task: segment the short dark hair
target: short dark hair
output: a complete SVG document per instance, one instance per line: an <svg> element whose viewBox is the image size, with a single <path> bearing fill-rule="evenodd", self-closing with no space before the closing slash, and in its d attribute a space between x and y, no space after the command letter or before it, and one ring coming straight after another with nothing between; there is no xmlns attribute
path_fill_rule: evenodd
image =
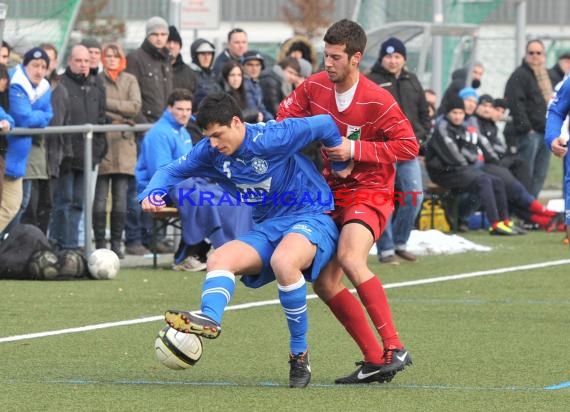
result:
<svg viewBox="0 0 570 412"><path fill-rule="evenodd" d="M345 45L346 49L345 50L349 57L351 57L357 52L364 53L366 47L367 39L364 29L356 22L347 19L343 19L338 21L328 28L325 34L324 39L325 42L333 45Z"/></svg>
<svg viewBox="0 0 570 412"><path fill-rule="evenodd" d="M188 101L192 102L193 98L192 92L190 90L182 88L175 88L168 97L167 100L167 106L173 107L176 102L181 101Z"/></svg>
<svg viewBox="0 0 570 412"><path fill-rule="evenodd" d="M217 124L230 127L233 117L237 117L243 122L243 114L236 100L226 92L215 92L207 95L202 101L199 106L196 121L198 126L203 129L208 127L210 125Z"/></svg>
<svg viewBox="0 0 570 412"><path fill-rule="evenodd" d="M284 71L287 67L291 67L297 74L301 74L301 67L299 62L296 58L290 57L284 57L278 64Z"/></svg>
<svg viewBox="0 0 570 412"><path fill-rule="evenodd" d="M247 34L244 29L238 28L234 28L228 32L227 39L228 43L230 41L233 34L238 33L243 33Z"/></svg>
<svg viewBox="0 0 570 412"><path fill-rule="evenodd" d="M0 47L1 48L5 48L7 49L9 54L11 53L12 49L10 45L4 40L3 39Z"/></svg>

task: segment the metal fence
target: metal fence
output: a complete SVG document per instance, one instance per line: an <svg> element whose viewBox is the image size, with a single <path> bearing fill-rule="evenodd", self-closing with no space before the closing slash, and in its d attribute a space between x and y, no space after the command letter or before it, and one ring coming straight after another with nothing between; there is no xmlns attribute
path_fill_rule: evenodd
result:
<svg viewBox="0 0 570 412"><path fill-rule="evenodd" d="M84 228L85 256L88 257L93 250L92 235L92 213L93 173L89 173L92 169L92 149L93 133L120 132L128 131L135 132L145 132L153 126L152 124L139 124L134 126L122 125L100 125L87 124L83 125L61 126L46 127L42 129L36 128L16 128L7 132L0 132L0 134L5 134L25 136L35 135L72 134L82 133L85 142L84 159L84 187L83 200L84 222Z"/></svg>

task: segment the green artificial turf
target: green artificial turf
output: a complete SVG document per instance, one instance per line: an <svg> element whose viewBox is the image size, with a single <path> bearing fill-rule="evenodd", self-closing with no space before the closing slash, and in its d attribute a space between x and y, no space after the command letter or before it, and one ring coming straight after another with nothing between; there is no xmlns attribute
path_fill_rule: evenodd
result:
<svg viewBox="0 0 570 412"><path fill-rule="evenodd" d="M288 335L274 284L255 291L239 285L230 306L266 300L267 305L226 311L222 334L217 340L204 342L204 356L194 367L183 371L171 371L158 364L153 355L153 341L163 322L155 319L167 308L198 309L203 274L178 273L167 269L124 268L113 281L46 282L0 281L0 338L128 320L140 320L135 324L0 343L0 408L4 411L373 411L562 411L568 408L570 374L567 345L570 340L568 282L570 248L561 244L561 234L532 233L517 237L492 237L482 231L466 235L470 240L493 247L492 251L443 256L422 257L416 264L379 265L372 256L369 263L386 286L399 334L413 355L414 363L390 383L347 387L334 386L335 378L354 371L354 362L360 359L359 350L323 303L316 299L309 300L311 358L313 374L311 386L303 390L288 389ZM560 265L420 284L412 281L482 271L489 271L568 259Z"/></svg>

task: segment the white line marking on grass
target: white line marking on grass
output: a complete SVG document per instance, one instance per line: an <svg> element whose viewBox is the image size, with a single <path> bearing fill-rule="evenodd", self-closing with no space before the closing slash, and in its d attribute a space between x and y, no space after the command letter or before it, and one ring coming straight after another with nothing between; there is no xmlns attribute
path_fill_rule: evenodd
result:
<svg viewBox="0 0 570 412"><path fill-rule="evenodd" d="M461 274L444 276L385 284L383 288L388 289L429 284L450 281L515 272L570 264L570 259L562 260L495 269L465 273ZM144 318L105 323L65 329L11 336L0 338L0 343L12 342L31 339L74 333L84 332L102 329L146 323L162 320L164 316L153 316ZM281 304L277 298L272 300L260 301L228 306L225 311L247 309L251 308ZM307 299L317 299L316 295L312 294L307 296ZM355 293L355 289L351 289L351 293Z"/></svg>
<svg viewBox="0 0 570 412"><path fill-rule="evenodd" d="M377 388L379 390L387 390L410 389L439 390L477 392L493 391L498 392L537 392L555 389L564 389L561 387L540 387L506 386L501 387L485 386L480 387L474 386L469 386L438 384L434 385L424 384L403 384L393 383L389 385L376 384L356 385L342 385L326 383L311 382L310 387L315 388L325 388L344 389L348 390ZM288 384L267 381L255 383L249 383L225 381L172 381L158 380L154 381L148 380L102 380L80 379L71 379L67 380L48 380L40 383L68 385L121 385L178 386L229 387L227 386L242 387L285 388L289 388Z"/></svg>

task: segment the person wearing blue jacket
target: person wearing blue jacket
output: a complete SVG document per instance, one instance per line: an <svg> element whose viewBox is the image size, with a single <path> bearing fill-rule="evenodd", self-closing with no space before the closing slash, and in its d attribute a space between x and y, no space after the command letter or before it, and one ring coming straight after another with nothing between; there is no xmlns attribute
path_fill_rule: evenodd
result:
<svg viewBox="0 0 570 412"><path fill-rule="evenodd" d="M5 64L0 63L0 130L5 131L11 130L14 126L14 120L6 111L8 108L8 95L9 79L8 70ZM7 149L7 140L6 135L2 134L0 137L0 206L2 202L2 196L5 167L5 153Z"/></svg>
<svg viewBox="0 0 570 412"><path fill-rule="evenodd" d="M548 107L546 120L545 139L545 143L548 149L556 156L560 158L564 158L564 183L563 187L565 207L566 242L570 241L570 157L567 156L568 150L568 139L560 134L565 119L570 113L570 76L567 75L565 79L556 87L554 97Z"/></svg>
<svg viewBox="0 0 570 412"><path fill-rule="evenodd" d="M197 122L207 139L202 139L191 152L157 171L146 188L139 196L143 210L151 212L162 208L160 192L171 188L184 179L193 176L208 177L216 180L227 194L237 194L237 200L252 206L254 223L253 229L217 249L208 257L206 278L202 288L201 314L180 310L168 310L164 318L170 326L182 332L196 334L208 338L216 338L220 333L223 313L234 293L236 275L248 287L256 288L276 280L279 298L289 329L289 386L300 389L308 385L311 377L309 362L307 335L308 325L306 281L315 281L322 269L335 254L338 230L329 213L334 207L331 189L310 160L299 153L309 142L320 141L327 147L336 147L342 143L339 131L331 117L326 115L255 124L244 123L242 113L236 100L225 92L207 95L198 109Z"/></svg>
<svg viewBox="0 0 570 412"><path fill-rule="evenodd" d="M16 127L29 128L43 128L49 125L53 114L51 103L51 88L49 83L45 78L49 64L49 58L45 51L37 46L25 52L22 64L17 66L11 75L9 91L10 113L14 120ZM20 209L23 195L22 180L26 172L27 160L32 144L32 136L15 136L9 135L7 139L8 145L5 158L6 163L2 205L0 205L0 232L4 230Z"/></svg>

